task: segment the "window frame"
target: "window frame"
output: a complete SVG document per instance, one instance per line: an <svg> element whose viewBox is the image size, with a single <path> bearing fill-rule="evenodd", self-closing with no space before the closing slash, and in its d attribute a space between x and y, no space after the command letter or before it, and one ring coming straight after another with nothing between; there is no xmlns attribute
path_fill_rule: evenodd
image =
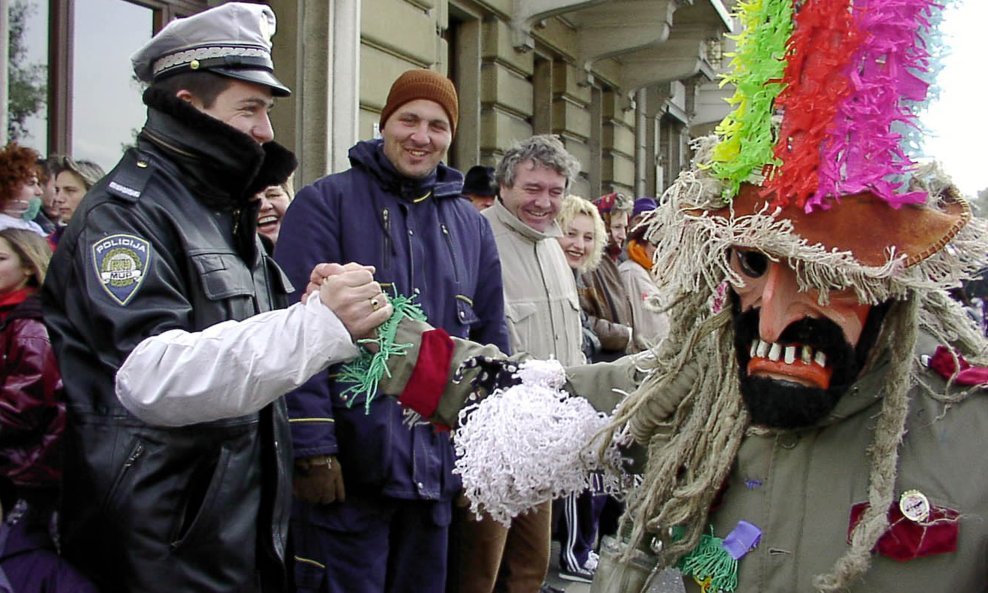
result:
<svg viewBox="0 0 988 593"><path fill-rule="evenodd" d="M48 69L47 126L47 154L70 154L72 145L72 106L74 97L72 64L74 43L73 16L76 0L49 0ZM174 18L188 16L209 8L208 0L118 0L150 9L153 14L153 35L158 32Z"/></svg>

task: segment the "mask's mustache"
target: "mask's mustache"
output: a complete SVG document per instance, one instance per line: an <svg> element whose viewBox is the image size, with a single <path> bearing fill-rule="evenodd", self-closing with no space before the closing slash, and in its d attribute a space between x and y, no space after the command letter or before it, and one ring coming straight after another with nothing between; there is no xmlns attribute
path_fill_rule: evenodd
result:
<svg viewBox="0 0 988 593"><path fill-rule="evenodd" d="M784 345L807 346L815 353L821 352L825 355L828 366L835 366L839 360L854 356L854 346L847 342L842 329L832 320L825 318L804 318L789 325L782 333L777 342ZM749 346L755 340L760 339L758 329L760 309L752 309L747 311L735 314L735 332L740 345ZM750 348L744 354L750 358Z"/></svg>

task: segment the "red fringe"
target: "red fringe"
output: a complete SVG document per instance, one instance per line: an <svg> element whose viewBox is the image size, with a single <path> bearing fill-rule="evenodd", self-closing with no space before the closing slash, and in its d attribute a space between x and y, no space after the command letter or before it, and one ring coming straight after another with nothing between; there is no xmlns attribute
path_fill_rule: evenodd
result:
<svg viewBox="0 0 988 593"><path fill-rule="evenodd" d="M783 164L772 169L763 189L765 195L775 193L774 206L797 205L802 208L817 189L821 149L843 101L853 91L849 75L851 61L861 43L862 33L858 30L851 8L851 0L807 0L796 14L794 31L787 49L787 64L783 79L784 88L776 100L776 107L784 113L779 139L773 153Z"/></svg>

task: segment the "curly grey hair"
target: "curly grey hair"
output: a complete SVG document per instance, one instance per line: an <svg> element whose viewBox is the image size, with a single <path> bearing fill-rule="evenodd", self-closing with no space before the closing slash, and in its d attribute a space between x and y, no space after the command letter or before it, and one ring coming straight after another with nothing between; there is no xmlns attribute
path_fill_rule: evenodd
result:
<svg viewBox="0 0 988 593"><path fill-rule="evenodd" d="M513 187L518 165L527 161L531 161L538 166L550 168L566 178L566 187L569 188L574 178L579 174L581 167L579 163L565 148L558 136L550 134L534 135L518 142L507 150L498 164L495 173L495 179L500 186Z"/></svg>

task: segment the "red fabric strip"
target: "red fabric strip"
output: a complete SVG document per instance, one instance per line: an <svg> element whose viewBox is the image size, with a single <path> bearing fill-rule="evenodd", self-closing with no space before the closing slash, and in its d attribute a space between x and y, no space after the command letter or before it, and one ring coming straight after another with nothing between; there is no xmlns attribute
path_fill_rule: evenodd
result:
<svg viewBox="0 0 988 593"><path fill-rule="evenodd" d="M874 550L881 555L902 562L917 558L939 554L951 553L956 550L959 527L959 512L950 508L933 506L927 519L921 523L910 520L904 516L899 508L898 501L894 501L890 506L888 513L890 528L878 541ZM851 510L848 532L848 543L854 528L869 505L863 502L854 505Z"/></svg>
<svg viewBox="0 0 988 593"><path fill-rule="evenodd" d="M972 365L958 354L957 359L960 369L947 347L939 345L928 366L947 380L953 379L955 384L966 386L988 385L988 368Z"/></svg>
<svg viewBox="0 0 988 593"><path fill-rule="evenodd" d="M418 358L410 378L398 399L400 404L411 409L427 419L434 414L448 381L449 368L453 353L454 345L448 333L440 328L422 333Z"/></svg>

